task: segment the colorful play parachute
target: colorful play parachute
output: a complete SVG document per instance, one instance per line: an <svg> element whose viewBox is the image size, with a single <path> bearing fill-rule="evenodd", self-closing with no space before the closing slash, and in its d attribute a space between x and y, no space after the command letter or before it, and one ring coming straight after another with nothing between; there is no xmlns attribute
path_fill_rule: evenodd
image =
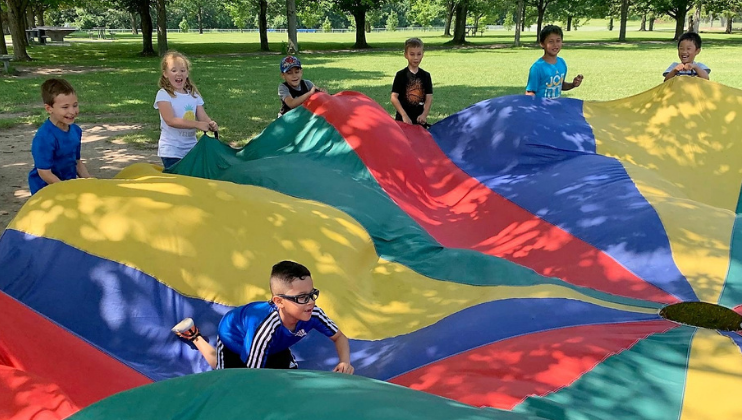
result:
<svg viewBox="0 0 742 420"><path fill-rule="evenodd" d="M239 151L206 136L169 174L143 163L126 168L113 180L78 180L52 185L30 199L0 238L1 300L0 364L47 387L49 397L63 398L72 407L62 416L116 391L209 369L197 351L171 334L170 327L184 317L191 316L212 343L221 314L238 305L269 297L267 278L273 263L287 258L307 264L322 294L318 303L350 338L355 373L487 409L453 415L441 408L439 418L465 418L622 419L730 419L742 417L742 337L737 331L718 331L679 324L659 316L662 307L685 302L707 302L742 312L742 230L737 221L741 182L742 91L683 76L635 97L605 103L509 96L481 102L426 129L395 123L378 104L358 93L319 94L278 120ZM116 407L142 408L137 418L206 418L216 403L249 409L252 400L274 405L278 418L304 413L307 401L296 407L282 389L310 377L316 406L331 406L338 398L336 376L311 372L244 372L188 376L123 393L81 411L80 418L122 418ZM454 405L446 399L380 390L383 384L352 377L346 402L357 407L382 406L405 414L405 399ZM331 341L312 334L293 348L303 369L329 371L337 361ZM40 412L52 403L21 405L21 385L0 375L0 389L14 400L16 413L33 406ZM164 399L170 388L180 402L190 390L201 396L184 410L174 403L157 412L144 408ZM245 382L261 374L259 394L219 391ZM55 373L61 365L79 374ZM88 370L108 380L105 388ZM26 319L23 329L7 329Z"/></svg>

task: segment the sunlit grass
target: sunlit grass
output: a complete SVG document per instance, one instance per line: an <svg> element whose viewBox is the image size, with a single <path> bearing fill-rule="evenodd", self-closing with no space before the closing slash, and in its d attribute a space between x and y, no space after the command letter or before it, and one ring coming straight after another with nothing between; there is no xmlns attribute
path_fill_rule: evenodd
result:
<svg viewBox="0 0 742 420"><path fill-rule="evenodd" d="M408 36L421 36L428 48L422 66L432 74L435 89L431 120L437 121L480 101L497 96L523 93L529 67L541 54L532 32L524 32L525 47L511 48L513 32L492 31L469 38L472 47L452 49L443 46L449 39L436 32L398 32L367 33L369 43L376 48L366 51L348 51L354 41L354 33L300 33L305 77L335 93L342 90L360 91L377 101L391 113L389 98L393 74L406 65L401 46ZM39 86L49 75L30 76L28 70L58 67L76 88L81 102L80 122L142 123L142 134L154 143L158 137L159 117L153 106L159 74L159 57L140 58L141 36L118 34L115 41L91 41L84 32L69 38L70 46L31 46L28 52L36 61L16 65L25 71L23 77L0 77L0 112L34 114L0 120L2 128L25 122L42 123L44 115L39 96ZM207 111L221 126L223 140L242 144L260 132L275 118L279 108L277 86L281 81L278 68L283 33L269 33L272 53L260 53L257 33L170 33L168 45L189 55L193 62L193 79L203 93ZM670 24L662 24L656 32L639 32L634 27L628 34L630 43L616 43L617 31L581 29L564 34L566 43L561 55L568 62L570 78L580 72L586 76L583 86L565 95L587 100L612 100L640 93L662 82L661 72L677 57ZM704 34L704 48L698 58L712 68L711 80L742 89L742 82L737 63L742 41L739 35ZM588 26L599 29L605 22L593 20Z"/></svg>

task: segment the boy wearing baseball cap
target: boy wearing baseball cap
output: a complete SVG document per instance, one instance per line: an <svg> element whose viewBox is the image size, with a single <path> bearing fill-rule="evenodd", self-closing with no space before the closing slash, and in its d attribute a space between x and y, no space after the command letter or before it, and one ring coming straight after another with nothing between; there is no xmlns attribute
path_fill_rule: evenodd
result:
<svg viewBox="0 0 742 420"><path fill-rule="evenodd" d="M301 62L296 56L287 56L281 60L280 67L281 75L284 81L278 87L278 94L282 105L278 115L280 117L287 112L299 106L313 94L317 91L325 92L324 90L317 87L310 81L302 79L303 74Z"/></svg>

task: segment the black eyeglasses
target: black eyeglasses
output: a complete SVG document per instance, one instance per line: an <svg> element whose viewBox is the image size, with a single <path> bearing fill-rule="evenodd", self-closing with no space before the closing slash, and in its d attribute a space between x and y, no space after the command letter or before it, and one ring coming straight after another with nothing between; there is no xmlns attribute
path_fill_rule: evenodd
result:
<svg viewBox="0 0 742 420"><path fill-rule="evenodd" d="M309 300L316 301L320 293L319 289L314 289L309 293L292 296L289 295L279 294L276 296L290 300L298 304L306 304L311 301Z"/></svg>

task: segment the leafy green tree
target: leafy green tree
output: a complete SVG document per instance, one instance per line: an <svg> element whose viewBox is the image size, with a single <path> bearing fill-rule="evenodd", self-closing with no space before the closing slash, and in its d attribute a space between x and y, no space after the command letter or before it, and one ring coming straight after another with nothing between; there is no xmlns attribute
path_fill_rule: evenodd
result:
<svg viewBox="0 0 742 420"><path fill-rule="evenodd" d="M399 23L398 15L394 12L390 12L387 18L386 25L386 29L389 31L396 31Z"/></svg>
<svg viewBox="0 0 742 420"><path fill-rule="evenodd" d="M365 21L367 12L376 9L381 8L387 0L332 0L335 5L341 10L350 13L354 18L356 37L354 48L369 48L365 35L366 22Z"/></svg>
<svg viewBox="0 0 742 420"><path fill-rule="evenodd" d="M180 31L185 33L189 32L190 28L190 27L186 18L184 16L181 21L178 26L179 26Z"/></svg>
<svg viewBox="0 0 742 420"><path fill-rule="evenodd" d="M269 47L267 35L267 31L268 11L269 7L268 0L229 0L224 6L231 18L233 22L238 28L242 29L246 28L253 19L256 19L255 25L259 30L260 43L262 51L269 51Z"/></svg>
<svg viewBox="0 0 742 420"><path fill-rule="evenodd" d="M444 6L441 2L432 0L417 0L412 2L410 12L410 19L421 26L426 27L431 26L434 21L444 15L445 10Z"/></svg>
<svg viewBox="0 0 742 420"><path fill-rule="evenodd" d="M677 40L684 31L686 18L688 12L693 6L692 0L653 0L652 2L653 8L657 13L666 14L673 18L676 22L674 35L673 39Z"/></svg>
<svg viewBox="0 0 742 420"><path fill-rule="evenodd" d="M465 36L466 38L466 23L468 7L469 0L458 0L455 7L454 18L454 32L453 39L447 43L460 45L466 43Z"/></svg>
<svg viewBox="0 0 742 420"><path fill-rule="evenodd" d="M742 0L708 0L705 4L708 12L717 15L723 16L726 20L725 33L730 34L732 31L732 26L733 20L742 10Z"/></svg>
<svg viewBox="0 0 742 420"><path fill-rule="evenodd" d="M322 31L325 32L331 32L333 28L330 20L327 16L322 24Z"/></svg>
<svg viewBox="0 0 742 420"><path fill-rule="evenodd" d="M542 28L544 19L547 9L555 0L526 0L527 4L535 8L537 12L537 25L536 34L539 34Z"/></svg>
<svg viewBox="0 0 742 420"><path fill-rule="evenodd" d="M9 27L11 35L15 61L31 61L31 57L27 54L27 41L25 32L26 26L26 9L28 5L28 0L6 0Z"/></svg>

